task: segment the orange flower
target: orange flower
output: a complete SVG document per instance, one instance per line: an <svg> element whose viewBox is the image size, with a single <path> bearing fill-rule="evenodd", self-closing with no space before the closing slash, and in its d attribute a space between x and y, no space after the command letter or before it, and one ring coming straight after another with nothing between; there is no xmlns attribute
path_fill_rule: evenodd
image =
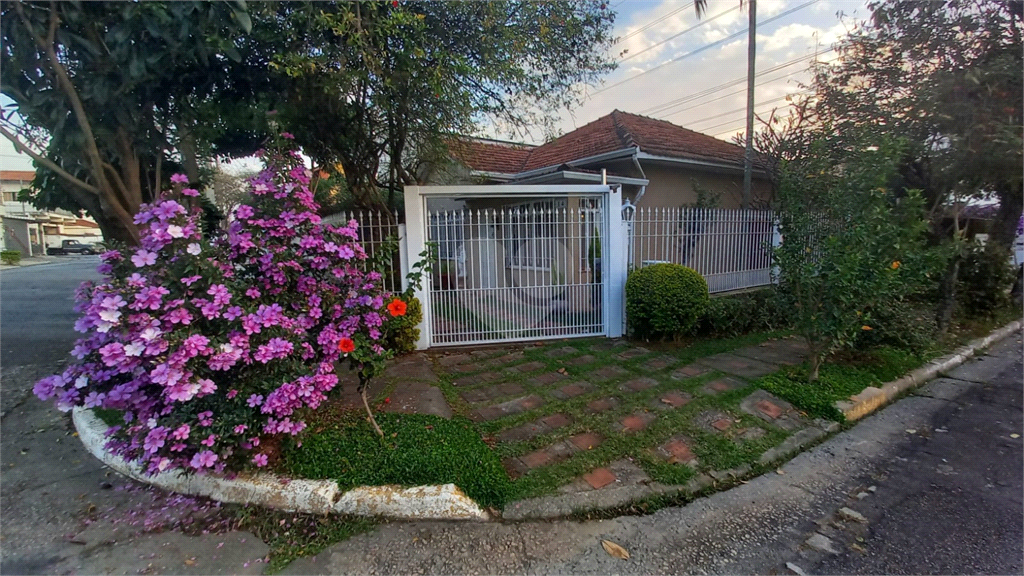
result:
<svg viewBox="0 0 1024 576"><path fill-rule="evenodd" d="M354 341L349 338L342 338L339 343L339 350L344 353L349 353L355 350L355 346Z"/></svg>
<svg viewBox="0 0 1024 576"><path fill-rule="evenodd" d="M391 301L388 305L387 308L392 317L404 316L406 314L407 306L405 302L401 300L396 298Z"/></svg>
<svg viewBox="0 0 1024 576"><path fill-rule="evenodd" d="M865 331L872 330L872 327L871 327L867 325L864 325L860 328Z"/></svg>
<svg viewBox="0 0 1024 576"><path fill-rule="evenodd" d="M891 269L894 270L898 269L900 267L901 263L899 260L895 261L891 264Z"/></svg>

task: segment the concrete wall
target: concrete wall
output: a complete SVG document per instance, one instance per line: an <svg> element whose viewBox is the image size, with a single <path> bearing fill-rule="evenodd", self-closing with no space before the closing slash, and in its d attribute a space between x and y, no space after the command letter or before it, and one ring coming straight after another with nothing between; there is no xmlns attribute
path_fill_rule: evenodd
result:
<svg viewBox="0 0 1024 576"><path fill-rule="evenodd" d="M35 225L25 221L7 218L2 218L4 244L3 249L8 250L16 250L20 252L23 257L29 257L35 254L39 254L40 250L38 246L38 231L36 231L36 242L32 241L32 232Z"/></svg>

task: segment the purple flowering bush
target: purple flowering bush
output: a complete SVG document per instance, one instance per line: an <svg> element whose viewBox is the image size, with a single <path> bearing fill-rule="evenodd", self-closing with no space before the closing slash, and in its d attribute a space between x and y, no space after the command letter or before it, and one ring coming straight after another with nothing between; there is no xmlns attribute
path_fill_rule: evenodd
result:
<svg viewBox="0 0 1024 576"><path fill-rule="evenodd" d="M251 181L252 202L238 207L226 235L211 242L201 238L199 207L193 205L194 189L180 189L184 178L175 177L176 190L143 207L136 217L143 235L138 249L105 252L100 269L106 279L98 284L85 283L78 289L76 310L82 314L74 328L84 334L71 353L77 360L65 372L38 381L33 390L40 399L54 399L60 411L79 406L123 411L124 423L108 429L107 450L142 464L149 473L171 469L223 472L268 464L260 437L300 434L305 427L301 410L318 408L338 384L337 367L346 361L359 372L361 385L381 371L390 352L382 346L391 317L398 315L376 272L363 272L366 255L357 240L357 222L338 227L321 224L309 185L311 176L294 153L267 157L268 168Z"/></svg>

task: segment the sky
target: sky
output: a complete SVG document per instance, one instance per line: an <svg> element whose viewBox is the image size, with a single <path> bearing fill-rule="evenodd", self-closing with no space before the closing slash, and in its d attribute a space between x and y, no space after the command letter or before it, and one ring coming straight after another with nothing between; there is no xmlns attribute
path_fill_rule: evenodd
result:
<svg viewBox="0 0 1024 576"><path fill-rule="evenodd" d="M584 104L564 113L556 128L563 134L618 109L658 118L725 140L743 132L746 102L747 11L739 8L739 0L709 0L707 12L698 20L691 3L684 0L610 0L617 14L612 35L621 39L609 53L619 61L618 69L605 76L602 85L587 87ZM809 80L808 67L815 57L826 62L835 57L832 46L855 21L869 16L865 0L757 0L757 42L755 112L767 114L774 108L785 109L786 95L800 92L799 82ZM0 167L6 170L33 170L27 156L16 153L8 141L0 138ZM530 143L542 143L544 135L538 129L518 140Z"/></svg>
<svg viewBox="0 0 1024 576"><path fill-rule="evenodd" d="M610 0L617 14L613 34L621 40L609 52L619 63L615 71L605 76L603 84L588 88L584 105L564 114L558 124L559 133L568 132L617 109L661 119L726 140L744 129L746 101L747 47L747 8L737 0L709 0L706 13L699 20L690 2L679 0ZM785 95L801 92L799 82L809 80L807 69L815 57L825 62L836 57L831 48L855 22L869 16L865 0L757 0L756 71L755 112L769 112L773 107L785 108ZM544 134L534 132L522 141L540 144Z"/></svg>

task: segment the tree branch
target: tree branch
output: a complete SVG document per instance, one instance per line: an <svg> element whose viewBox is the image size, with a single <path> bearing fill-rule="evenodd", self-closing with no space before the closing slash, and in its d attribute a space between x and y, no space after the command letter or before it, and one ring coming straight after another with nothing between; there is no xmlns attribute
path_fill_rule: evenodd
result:
<svg viewBox="0 0 1024 576"><path fill-rule="evenodd" d="M56 31L59 26L59 17L57 13L57 6L55 2L50 2L50 18L48 34L45 39L35 34L34 30L20 3L15 3L15 8L29 33L33 36L39 46L45 53L62 91L68 99L84 137L87 153L91 160L93 171L98 183L97 192L107 188L107 184L96 140L82 102L67 72L59 60L53 47Z"/></svg>
<svg viewBox="0 0 1024 576"><path fill-rule="evenodd" d="M4 127L0 126L0 133L11 142L17 151L25 153L41 164L76 186L93 194L100 195L100 189L76 177L69 173L53 161L33 151L26 146L13 134L8 131Z"/></svg>

